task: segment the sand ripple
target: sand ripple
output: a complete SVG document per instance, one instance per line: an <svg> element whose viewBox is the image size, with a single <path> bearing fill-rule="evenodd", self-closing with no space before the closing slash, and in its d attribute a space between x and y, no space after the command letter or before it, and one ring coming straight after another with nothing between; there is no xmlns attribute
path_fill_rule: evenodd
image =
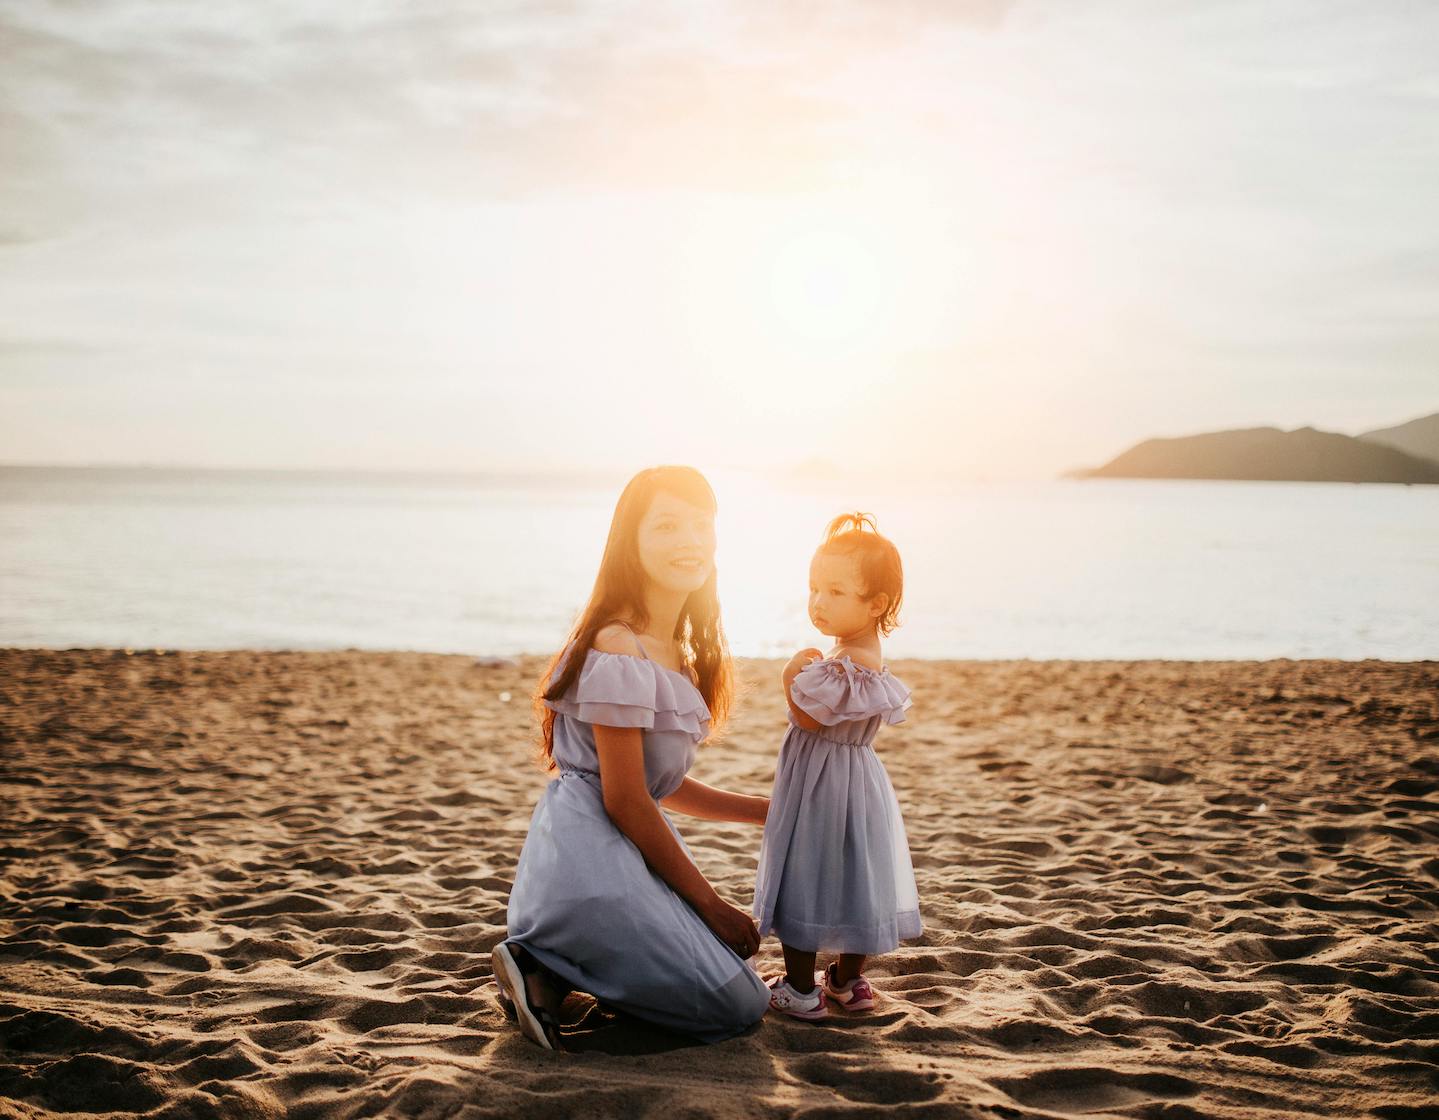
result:
<svg viewBox="0 0 1439 1120"><path fill-rule="evenodd" d="M1316 1114L1408 1120L1439 1116L1439 666L1371 663L898 663L917 700L911 719L879 742L906 811L927 933L871 968L882 998L874 1014L819 1026L774 1019L718 1047L689 1047L576 996L566 1007L570 1054L533 1049L500 1015L488 969L540 775L528 766L527 692L539 661L477 665L469 658L406 654L184 654L9 651L0 663L0 1115L140 1114L157 1117L554 1116L871 1116L899 1105L914 1116L1238 1118ZM703 748L695 776L733 789L767 791L783 719L770 662L744 662L748 693L728 739ZM754 828L677 819L704 869L738 905L749 901L758 837ZM759 958L762 972L779 964L772 939Z"/></svg>

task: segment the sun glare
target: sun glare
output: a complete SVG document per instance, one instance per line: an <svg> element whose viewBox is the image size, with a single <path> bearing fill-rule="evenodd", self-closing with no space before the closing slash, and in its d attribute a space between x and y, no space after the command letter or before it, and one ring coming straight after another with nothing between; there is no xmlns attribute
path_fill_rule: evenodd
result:
<svg viewBox="0 0 1439 1120"><path fill-rule="evenodd" d="M797 231L779 240L772 250L764 308L769 328L779 337L810 345L850 342L865 335L879 325L888 293L885 287L894 280L873 247L850 230L839 228L819 228Z"/></svg>
<svg viewBox="0 0 1439 1120"><path fill-rule="evenodd" d="M832 376L845 377L840 367L873 370L899 354L926 347L953 325L956 305L963 305L962 281L950 236L921 187L889 182L844 191L764 199L712 198L694 211L683 242L683 315L698 350L719 367L743 370L754 383L772 393L785 380L806 378L818 364Z"/></svg>

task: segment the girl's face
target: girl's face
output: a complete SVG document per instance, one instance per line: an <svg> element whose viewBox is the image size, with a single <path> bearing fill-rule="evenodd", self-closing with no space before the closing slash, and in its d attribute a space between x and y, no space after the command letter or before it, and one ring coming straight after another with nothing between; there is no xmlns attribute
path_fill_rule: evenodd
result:
<svg viewBox="0 0 1439 1120"><path fill-rule="evenodd" d="M814 556L810 565L808 610L812 623L822 634L840 638L851 637L872 628L883 609L883 605L865 597L858 556L819 551Z"/></svg>
<svg viewBox="0 0 1439 1120"><path fill-rule="evenodd" d="M660 492L653 499L639 526L637 539L640 562L648 579L665 590L688 594L701 588L714 570L715 538L714 514L706 508L694 505L672 494Z"/></svg>

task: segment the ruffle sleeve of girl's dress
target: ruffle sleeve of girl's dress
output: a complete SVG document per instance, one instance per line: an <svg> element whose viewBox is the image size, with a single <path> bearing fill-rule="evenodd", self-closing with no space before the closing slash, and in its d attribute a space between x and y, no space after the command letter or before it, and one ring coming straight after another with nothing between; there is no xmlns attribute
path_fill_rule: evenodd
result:
<svg viewBox="0 0 1439 1120"><path fill-rule="evenodd" d="M791 685L790 694L796 705L821 724L828 726L881 716L886 724L901 723L912 704L908 688L886 670L878 671L854 664L848 657L813 661L798 673Z"/></svg>

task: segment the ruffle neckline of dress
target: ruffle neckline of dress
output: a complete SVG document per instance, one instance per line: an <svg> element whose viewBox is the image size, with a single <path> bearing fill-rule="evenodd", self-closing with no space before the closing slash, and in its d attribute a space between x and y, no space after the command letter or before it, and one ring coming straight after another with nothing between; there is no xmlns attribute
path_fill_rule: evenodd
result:
<svg viewBox="0 0 1439 1120"><path fill-rule="evenodd" d="M827 725L881 715L887 724L900 722L911 705L909 689L886 668L878 671L854 663L848 656L813 660L797 674L791 687L793 699L814 718Z"/></svg>
<svg viewBox="0 0 1439 1120"><path fill-rule="evenodd" d="M698 736L705 732L712 716L699 690L687 674L635 654L613 653L591 649L572 688L564 698L546 702L555 711L587 723L662 731L682 730Z"/></svg>

